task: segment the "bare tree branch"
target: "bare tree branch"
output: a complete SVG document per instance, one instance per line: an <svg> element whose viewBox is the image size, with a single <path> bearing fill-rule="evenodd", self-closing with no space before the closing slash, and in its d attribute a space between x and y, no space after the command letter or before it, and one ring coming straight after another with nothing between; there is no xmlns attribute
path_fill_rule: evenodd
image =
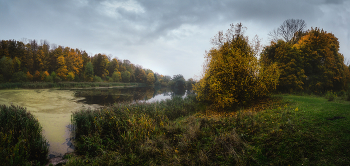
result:
<svg viewBox="0 0 350 166"><path fill-rule="evenodd" d="M304 20L300 19L288 19L284 21L281 26L276 29L278 30L274 30L268 34L272 39L275 42L280 39L284 39L287 42L291 41L291 40L294 36L296 32L303 32L306 27L306 24Z"/></svg>

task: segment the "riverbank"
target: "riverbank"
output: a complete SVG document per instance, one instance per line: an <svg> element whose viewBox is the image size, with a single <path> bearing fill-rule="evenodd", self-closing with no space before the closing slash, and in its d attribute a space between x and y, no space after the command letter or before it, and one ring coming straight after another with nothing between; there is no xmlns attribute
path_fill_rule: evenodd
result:
<svg viewBox="0 0 350 166"><path fill-rule="evenodd" d="M114 88L135 87L146 87L147 85L143 83L125 83L105 82L61 82L57 83L51 82L33 82L15 83L11 83L7 82L9 83L0 83L0 89L42 89L46 88L63 89L74 89L99 88Z"/></svg>
<svg viewBox="0 0 350 166"><path fill-rule="evenodd" d="M279 95L268 99L262 100L251 107L242 109L236 112L227 111L223 112L210 111L203 105L197 102L194 97L189 97L182 100L179 98L151 104L139 104L133 105L121 104L106 108L95 110L83 110L73 114L73 122L76 126L76 156L68 158L67 165L271 165L345 165L349 163L350 150L348 149L350 140L350 102L336 98L334 101L328 101L323 97L307 96Z"/></svg>
<svg viewBox="0 0 350 166"><path fill-rule="evenodd" d="M75 152L64 156L65 165L347 165L350 161L348 157L350 153L349 147L350 137L350 102L338 97L331 101L323 97L314 96L278 95L261 100L250 107L242 108L235 112L229 111L218 112L197 101L195 96L190 95L185 98L177 97L156 103L138 103L130 105L129 103L121 103L98 109L86 109L73 113L72 120L76 138L74 143ZM7 135L11 132L6 130L1 132ZM10 150L14 152L15 147L11 146ZM6 139L4 134L1 139Z"/></svg>

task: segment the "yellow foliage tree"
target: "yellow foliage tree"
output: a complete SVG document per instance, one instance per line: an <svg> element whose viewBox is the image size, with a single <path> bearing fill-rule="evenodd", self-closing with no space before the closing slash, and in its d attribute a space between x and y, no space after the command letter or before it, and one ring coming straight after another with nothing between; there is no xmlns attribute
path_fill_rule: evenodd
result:
<svg viewBox="0 0 350 166"><path fill-rule="evenodd" d="M305 81L305 89L316 93L321 92L325 92L331 90L346 90L347 86L347 82L349 81L348 74L348 69L344 62L344 57L339 51L339 41L332 33L328 33L322 29L317 28L313 28L310 30L308 30L294 46L296 48L300 50L303 61L304 68L307 78Z"/></svg>
<svg viewBox="0 0 350 166"><path fill-rule="evenodd" d="M26 75L28 80L31 81L33 80L33 75L31 75L29 71L26 73Z"/></svg>
<svg viewBox="0 0 350 166"><path fill-rule="evenodd" d="M44 81L46 77L50 76L48 75L50 74L46 71L44 71L41 76L41 81Z"/></svg>
<svg viewBox="0 0 350 166"><path fill-rule="evenodd" d="M276 87L279 76L279 71L276 64L272 64L268 66L261 65L257 59L255 49L248 42L248 38L243 36L242 28L242 24L231 25L231 29L228 30L225 35L221 31L213 40L213 44L218 46L213 48L208 52L206 54L206 62L204 65L203 75L200 81L194 87L194 89L197 93L197 98L201 101L210 102L212 106L218 110L234 107L240 105L246 105L255 99L269 95Z"/></svg>
<svg viewBox="0 0 350 166"><path fill-rule="evenodd" d="M34 76L33 75L34 81L41 81L41 75L39 71L37 70L36 69Z"/></svg>
<svg viewBox="0 0 350 166"><path fill-rule="evenodd" d="M73 81L75 77L74 73L73 72L69 72L67 76L68 81Z"/></svg>
<svg viewBox="0 0 350 166"><path fill-rule="evenodd" d="M83 59L81 54L79 50L70 49L68 53L66 59L65 57L66 62L67 70L73 72L74 75L80 75L78 74L82 71L83 65Z"/></svg>
<svg viewBox="0 0 350 166"><path fill-rule="evenodd" d="M65 64L65 57L64 59L63 55L59 56L57 59L57 63L58 69L56 71L57 76L58 76L63 80L65 80L68 72L67 67Z"/></svg>
<svg viewBox="0 0 350 166"><path fill-rule="evenodd" d="M154 74L150 72L147 76L147 84L150 85L154 84L155 80Z"/></svg>

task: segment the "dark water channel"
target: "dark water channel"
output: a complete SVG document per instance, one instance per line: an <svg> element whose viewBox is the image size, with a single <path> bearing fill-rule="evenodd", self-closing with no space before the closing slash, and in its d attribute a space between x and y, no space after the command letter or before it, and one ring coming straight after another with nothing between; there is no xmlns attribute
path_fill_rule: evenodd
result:
<svg viewBox="0 0 350 166"><path fill-rule="evenodd" d="M128 102L153 102L166 99L170 99L172 95L186 96L186 92L175 93L168 89L158 89L143 87L135 87L131 88L97 89L72 89L68 90L48 89L28 89L6 90L0 90L0 104L11 105L16 105L24 107L36 117L43 128L43 133L49 144L49 157L51 158L64 155L65 153L74 152L74 147L72 143L71 125L71 116L73 112L89 108L94 109L111 105L115 103Z"/></svg>
<svg viewBox="0 0 350 166"><path fill-rule="evenodd" d="M76 98L81 98L83 99L76 101L78 102L86 104L97 104L103 106L107 106L111 105L115 103L128 102L143 101L150 102L159 100L170 99L172 95L176 95L183 96L186 94L184 93L177 94L173 93L170 89L162 88L164 89L159 89L144 87L134 87L132 88L107 89L82 89L74 90L74 94Z"/></svg>

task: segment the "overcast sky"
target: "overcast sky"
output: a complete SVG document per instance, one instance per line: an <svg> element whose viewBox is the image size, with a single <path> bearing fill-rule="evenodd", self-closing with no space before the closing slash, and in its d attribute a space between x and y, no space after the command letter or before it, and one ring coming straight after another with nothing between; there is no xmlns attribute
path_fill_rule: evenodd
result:
<svg viewBox="0 0 350 166"><path fill-rule="evenodd" d="M269 45L268 33L283 23L287 19L303 19L307 24L307 29L314 27L319 27L334 34L340 41L340 52L350 61L350 1L342 0L216 0L78 0L0 0L0 40L7 40L12 39L20 41L24 38L49 41L50 43L84 50L91 55L99 53L109 54L122 60L127 59L134 64L138 64L164 75L182 74L186 79L200 76L204 59L204 52L212 47L210 40L221 30L227 30L231 23L235 24L240 22L247 28L246 33L251 39L257 34L262 40L264 45Z"/></svg>

